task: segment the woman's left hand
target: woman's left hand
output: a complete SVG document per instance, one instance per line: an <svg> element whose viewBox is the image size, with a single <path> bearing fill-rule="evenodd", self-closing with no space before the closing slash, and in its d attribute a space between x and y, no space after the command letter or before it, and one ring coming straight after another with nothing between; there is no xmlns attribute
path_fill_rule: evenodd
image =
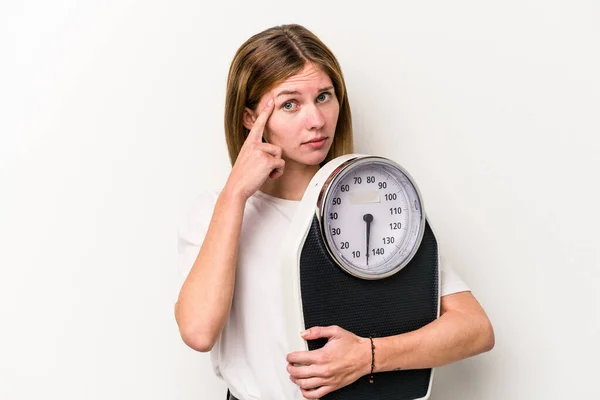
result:
<svg viewBox="0 0 600 400"><path fill-rule="evenodd" d="M303 332L302 337L306 340L312 340L320 338L328 338L327 344L318 350L294 352L287 355L288 364L287 369L292 381L299 386L304 397L308 399L318 399L326 394L350 384L370 372L371 362L371 346L369 338L362 338L337 326L320 327L316 326Z"/></svg>

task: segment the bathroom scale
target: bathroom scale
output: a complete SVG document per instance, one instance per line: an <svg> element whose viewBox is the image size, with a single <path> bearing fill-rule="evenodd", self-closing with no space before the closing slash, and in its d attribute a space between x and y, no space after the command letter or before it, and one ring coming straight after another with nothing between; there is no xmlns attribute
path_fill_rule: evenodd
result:
<svg viewBox="0 0 600 400"><path fill-rule="evenodd" d="M285 303L288 352L318 349L326 345L327 339L305 341L298 333L311 327L337 325L359 336L376 338L396 335L416 330L435 320L439 315L439 258L437 240L426 217L421 194L414 180L406 170L393 160L375 155L351 154L336 158L323 165L308 185L283 243L283 287L286 294ZM375 372L372 384L368 374L347 386L323 396L322 400L403 400L428 399L431 389L434 371L429 369ZM298 388L297 399L304 399ZM377 350L375 350L375 363L377 371Z"/></svg>

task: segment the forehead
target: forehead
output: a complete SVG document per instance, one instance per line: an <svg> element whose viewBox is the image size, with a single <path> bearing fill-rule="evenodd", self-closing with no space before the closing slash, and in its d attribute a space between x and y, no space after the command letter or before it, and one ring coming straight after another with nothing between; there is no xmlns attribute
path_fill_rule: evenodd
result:
<svg viewBox="0 0 600 400"><path fill-rule="evenodd" d="M332 85L330 77L321 69L311 63L307 63L300 72L288 78L273 88L272 91L276 96L278 92L290 90L300 91L307 90L315 91Z"/></svg>

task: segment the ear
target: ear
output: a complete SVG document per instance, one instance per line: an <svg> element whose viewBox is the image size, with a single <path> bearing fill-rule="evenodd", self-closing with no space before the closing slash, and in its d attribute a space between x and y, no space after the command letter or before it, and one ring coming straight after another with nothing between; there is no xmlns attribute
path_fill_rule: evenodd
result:
<svg viewBox="0 0 600 400"><path fill-rule="evenodd" d="M256 119L256 118L253 111L247 107L244 108L243 119L243 125L249 130L251 130L253 126Z"/></svg>

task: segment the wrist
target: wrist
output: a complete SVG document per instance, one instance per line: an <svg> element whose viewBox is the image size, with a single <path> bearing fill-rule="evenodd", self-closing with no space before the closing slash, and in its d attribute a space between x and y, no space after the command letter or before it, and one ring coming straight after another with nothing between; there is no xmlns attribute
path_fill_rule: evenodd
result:
<svg viewBox="0 0 600 400"><path fill-rule="evenodd" d="M227 203L234 204L241 204L245 205L248 198L243 190L236 189L235 187L231 187L226 185L220 193L219 198L223 201Z"/></svg>
<svg viewBox="0 0 600 400"><path fill-rule="evenodd" d="M375 371L376 367L375 350L376 346L375 345L375 338L371 337L369 337L369 347L370 353L369 374L369 382L372 383L374 382L374 378L373 375Z"/></svg>
<svg viewBox="0 0 600 400"><path fill-rule="evenodd" d="M369 376L371 373L371 368L373 359L372 354L372 350L371 339L368 337L364 338L361 338L361 345L360 343L361 348L362 360L360 364L361 366L361 376Z"/></svg>

